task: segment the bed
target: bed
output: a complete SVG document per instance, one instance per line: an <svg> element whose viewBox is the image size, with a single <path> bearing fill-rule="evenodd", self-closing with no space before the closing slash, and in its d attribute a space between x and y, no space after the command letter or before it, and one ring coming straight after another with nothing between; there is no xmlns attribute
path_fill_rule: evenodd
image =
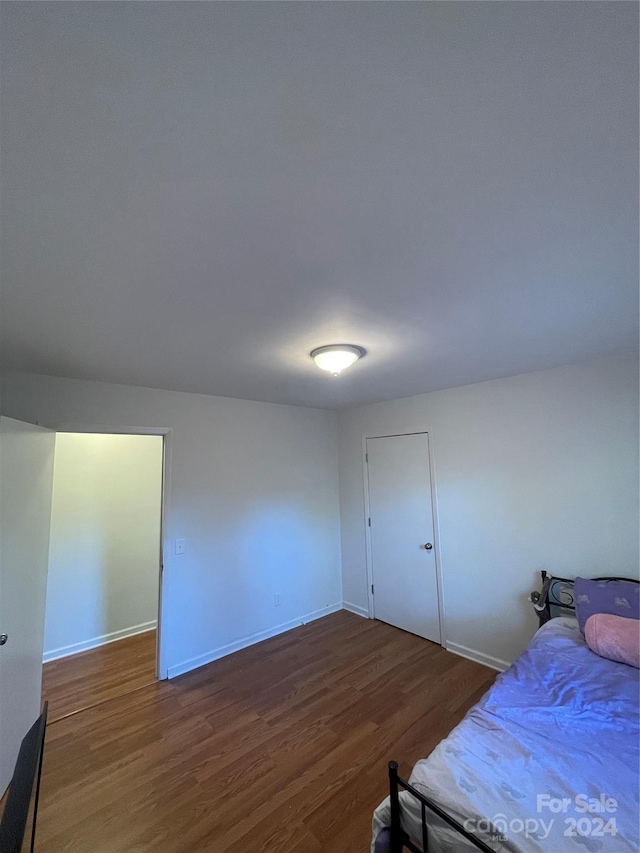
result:
<svg viewBox="0 0 640 853"><path fill-rule="evenodd" d="M639 670L598 656L588 648L573 614L572 581L543 575L543 591L531 595L542 624L529 646L428 758L418 761L407 783L399 777L396 763L389 763L390 796L374 811L371 853L427 850L432 853L475 853L479 850L518 853L636 853L640 849L638 783L640 752Z"/></svg>

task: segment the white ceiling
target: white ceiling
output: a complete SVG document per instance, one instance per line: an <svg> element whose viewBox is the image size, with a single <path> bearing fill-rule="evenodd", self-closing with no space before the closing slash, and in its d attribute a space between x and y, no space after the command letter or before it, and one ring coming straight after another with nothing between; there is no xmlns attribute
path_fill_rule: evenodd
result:
<svg viewBox="0 0 640 853"><path fill-rule="evenodd" d="M638 345L638 5L633 3L323 3L182 3L2 2L3 354L4 366L38 372L287 403L334 406L402 396L534 370ZM319 372L307 354L314 346L346 341L368 348L368 356L338 379Z"/></svg>

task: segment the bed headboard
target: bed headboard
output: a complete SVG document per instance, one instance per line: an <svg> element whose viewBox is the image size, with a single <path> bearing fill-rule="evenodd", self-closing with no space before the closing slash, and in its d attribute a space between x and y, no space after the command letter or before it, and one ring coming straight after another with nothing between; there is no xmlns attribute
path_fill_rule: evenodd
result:
<svg viewBox="0 0 640 853"><path fill-rule="evenodd" d="M574 579L556 577L541 570L542 586L541 591L535 591L530 594L530 599L538 616L540 627L555 616L570 615L575 611L574 594ZM636 583L640 583L637 579L621 577L599 577L593 579L600 581L626 581Z"/></svg>

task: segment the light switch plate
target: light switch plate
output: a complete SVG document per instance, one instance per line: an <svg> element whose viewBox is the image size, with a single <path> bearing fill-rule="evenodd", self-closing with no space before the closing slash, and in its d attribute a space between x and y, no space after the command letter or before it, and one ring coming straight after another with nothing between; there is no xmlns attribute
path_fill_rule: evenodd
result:
<svg viewBox="0 0 640 853"><path fill-rule="evenodd" d="M185 538L175 539L175 554L180 555L184 554L186 550L186 542Z"/></svg>

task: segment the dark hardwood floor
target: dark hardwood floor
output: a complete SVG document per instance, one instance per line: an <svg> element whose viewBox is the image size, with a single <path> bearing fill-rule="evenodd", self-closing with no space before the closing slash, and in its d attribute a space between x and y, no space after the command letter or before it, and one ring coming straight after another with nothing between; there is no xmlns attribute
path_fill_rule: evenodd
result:
<svg viewBox="0 0 640 853"><path fill-rule="evenodd" d="M273 853L367 853L372 811L386 793L386 760L396 758L407 775L416 759L427 755L492 683L495 672L449 653L438 646L384 624L342 611L237 653L168 682L157 682L49 725L45 751L37 845L38 853Z"/></svg>
<svg viewBox="0 0 640 853"><path fill-rule="evenodd" d="M68 714L76 712L150 684L156 680L156 631L152 630L68 657L46 663L43 668L42 698L49 701L48 720L53 722Z"/></svg>

